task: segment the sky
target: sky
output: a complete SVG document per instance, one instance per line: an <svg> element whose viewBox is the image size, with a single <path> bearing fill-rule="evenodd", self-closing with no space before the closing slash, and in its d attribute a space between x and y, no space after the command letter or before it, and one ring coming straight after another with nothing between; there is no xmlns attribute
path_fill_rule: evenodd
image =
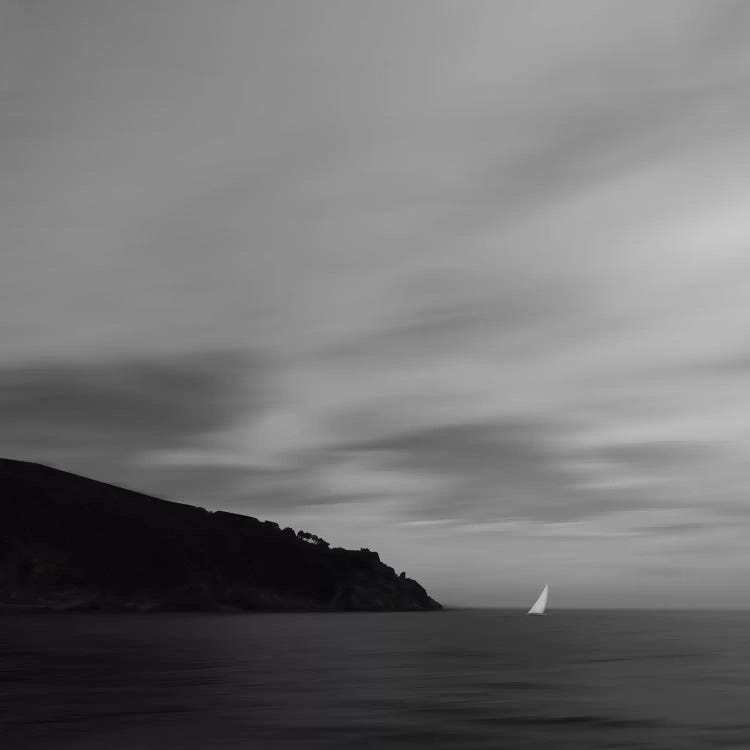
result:
<svg viewBox="0 0 750 750"><path fill-rule="evenodd" d="M436 599L451 605L529 606L544 583L550 583L550 606L745 607L750 600L750 419L750 4L731 0L655 2L368 0L0 0L0 456L40 462L182 502L245 513L317 533L336 545L376 549L387 563L422 582Z"/></svg>

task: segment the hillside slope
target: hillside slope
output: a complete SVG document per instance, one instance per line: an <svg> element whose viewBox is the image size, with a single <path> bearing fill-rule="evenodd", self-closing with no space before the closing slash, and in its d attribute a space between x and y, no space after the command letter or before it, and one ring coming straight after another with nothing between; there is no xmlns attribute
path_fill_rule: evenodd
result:
<svg viewBox="0 0 750 750"><path fill-rule="evenodd" d="M374 551L333 548L313 535L304 535L255 518L165 501L41 465L0 458L0 610L32 609L49 610L219 610L266 611L321 610L432 610L441 608L418 583L382 563Z"/></svg>

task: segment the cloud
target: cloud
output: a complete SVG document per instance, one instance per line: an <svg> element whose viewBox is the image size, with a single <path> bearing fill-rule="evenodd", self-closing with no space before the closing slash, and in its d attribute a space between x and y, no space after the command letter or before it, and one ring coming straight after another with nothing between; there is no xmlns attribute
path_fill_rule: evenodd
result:
<svg viewBox="0 0 750 750"><path fill-rule="evenodd" d="M529 422L487 421L477 423L451 424L392 435L356 446L355 450L381 456L380 463L397 470L415 472L442 480L444 487L434 489L429 499L411 511L426 518L451 516L478 521L492 519L570 519L600 511L613 500L604 496L588 496L575 492L569 475L560 468L559 438L561 425Z"/></svg>
<svg viewBox="0 0 750 750"><path fill-rule="evenodd" d="M652 469L683 470L688 466L698 461L706 463L716 457L718 446L711 443L703 443L699 441L690 441L686 439L682 441L665 441L642 443L613 445L603 449L602 453L616 461L630 465L642 471Z"/></svg>
<svg viewBox="0 0 750 750"><path fill-rule="evenodd" d="M213 447L213 438L227 429L238 419L260 412L266 397L264 367L259 357L233 351L215 351L171 356L79 361L45 361L0 368L0 455L52 463L102 477L114 469L116 475L137 475L133 467L141 458L161 451Z"/></svg>
<svg viewBox="0 0 750 750"><path fill-rule="evenodd" d="M553 334L563 321L568 325L575 321L581 321L593 302L586 290L569 278L517 278L515 284L507 285L502 277L491 274L481 275L468 269L430 268L416 272L397 282L392 292L393 304L387 307L379 320L370 321L365 327L315 352L320 365L351 369L377 367L382 370L397 368L401 370L448 357L467 356L496 344L514 355L537 336Z"/></svg>

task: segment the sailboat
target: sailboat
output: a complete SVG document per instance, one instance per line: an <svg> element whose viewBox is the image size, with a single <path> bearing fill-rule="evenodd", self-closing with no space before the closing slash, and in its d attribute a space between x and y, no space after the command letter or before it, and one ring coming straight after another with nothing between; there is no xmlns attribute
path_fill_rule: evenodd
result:
<svg viewBox="0 0 750 750"><path fill-rule="evenodd" d="M545 585L540 595L527 614L530 615L544 615L547 604L549 588L549 586Z"/></svg>

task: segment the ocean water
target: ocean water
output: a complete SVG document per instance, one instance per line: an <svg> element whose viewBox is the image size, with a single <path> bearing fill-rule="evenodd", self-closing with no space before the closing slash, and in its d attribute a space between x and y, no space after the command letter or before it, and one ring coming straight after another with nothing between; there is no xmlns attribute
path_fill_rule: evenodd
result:
<svg viewBox="0 0 750 750"><path fill-rule="evenodd" d="M508 611L448 611L416 614L118 615L8 616L0 619L0 746L5 750L182 750L342 748L371 749L576 748L750 748L750 613L555 612L539 619Z"/></svg>

